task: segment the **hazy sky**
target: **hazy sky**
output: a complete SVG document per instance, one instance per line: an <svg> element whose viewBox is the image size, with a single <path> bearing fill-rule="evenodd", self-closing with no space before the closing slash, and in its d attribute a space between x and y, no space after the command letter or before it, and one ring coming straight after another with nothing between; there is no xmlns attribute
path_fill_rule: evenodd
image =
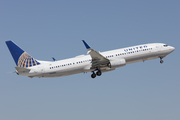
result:
<svg viewBox="0 0 180 120"><path fill-rule="evenodd" d="M179 49L180 41L180 0L151 0L147 1L143 0L93 0L89 1L81 0L33 0L29 1L19 0L0 0L0 52L1 56L0 83L0 120L180 120L180 75L179 71L180 61ZM142 62L130 64L124 67L119 68L111 72L103 73L101 77L97 77L93 79L90 78L91 73L74 75L70 76L54 78L30 78L8 73L15 71L15 63L5 43L6 40L12 40L36 59L51 61L53 56L58 60L68 58L87 53L82 41L83 38L93 48L98 51L104 51L146 43L165 43L176 48L174 52L164 59L164 63L160 64L158 59Z"/></svg>

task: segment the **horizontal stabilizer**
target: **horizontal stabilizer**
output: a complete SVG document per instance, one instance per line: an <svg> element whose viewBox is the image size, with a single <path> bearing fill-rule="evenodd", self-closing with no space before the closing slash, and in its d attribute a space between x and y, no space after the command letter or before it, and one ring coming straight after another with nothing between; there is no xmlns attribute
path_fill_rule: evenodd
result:
<svg viewBox="0 0 180 120"><path fill-rule="evenodd" d="M29 72L30 70L30 69L19 67L15 67L15 69L19 72Z"/></svg>

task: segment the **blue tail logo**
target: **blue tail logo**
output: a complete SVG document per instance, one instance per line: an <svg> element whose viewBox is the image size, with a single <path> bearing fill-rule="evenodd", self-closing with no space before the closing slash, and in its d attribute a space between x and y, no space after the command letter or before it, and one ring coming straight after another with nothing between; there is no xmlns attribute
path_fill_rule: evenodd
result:
<svg viewBox="0 0 180 120"><path fill-rule="evenodd" d="M13 58L15 62L18 67L23 67L23 68L35 66L40 64L39 62L32 57L18 46L13 42L11 41L6 41L6 43Z"/></svg>

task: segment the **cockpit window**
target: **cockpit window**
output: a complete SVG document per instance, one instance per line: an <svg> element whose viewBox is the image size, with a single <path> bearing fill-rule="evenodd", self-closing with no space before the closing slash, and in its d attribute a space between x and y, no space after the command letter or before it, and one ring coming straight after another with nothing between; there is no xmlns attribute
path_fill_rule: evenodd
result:
<svg viewBox="0 0 180 120"><path fill-rule="evenodd" d="M169 45L164 45L162 46L167 47Z"/></svg>

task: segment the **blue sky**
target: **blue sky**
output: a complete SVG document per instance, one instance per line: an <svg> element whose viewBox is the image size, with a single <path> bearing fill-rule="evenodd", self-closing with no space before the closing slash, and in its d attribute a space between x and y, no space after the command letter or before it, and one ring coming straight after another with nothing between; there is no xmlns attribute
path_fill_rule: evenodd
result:
<svg viewBox="0 0 180 120"><path fill-rule="evenodd" d="M180 34L180 18L179 14L180 10L180 1L176 0L153 0L149 1L139 0L136 1L132 0L110 0L95 0L88 1L80 0L56 0L50 1L44 0L34 0L28 1L18 0L14 1L10 0L0 0L0 40L1 66L0 73L1 77L0 82L0 120L47 120L51 119L76 120L111 120L109 119L118 120L120 119L127 120L180 120L180 95L180 85L179 64L180 58L179 54ZM64 59L87 53L82 41L83 38L93 48L98 51L104 51L146 43L165 43L176 48L174 52L164 59L164 63L160 64L158 59L137 63L129 64L124 67L116 69L116 71L105 73L102 76L92 80L89 73L85 74L79 74L65 77L53 78L30 78L7 73L15 70L15 64L5 43L6 40L12 40L36 59L52 61L51 57L58 59Z"/></svg>

